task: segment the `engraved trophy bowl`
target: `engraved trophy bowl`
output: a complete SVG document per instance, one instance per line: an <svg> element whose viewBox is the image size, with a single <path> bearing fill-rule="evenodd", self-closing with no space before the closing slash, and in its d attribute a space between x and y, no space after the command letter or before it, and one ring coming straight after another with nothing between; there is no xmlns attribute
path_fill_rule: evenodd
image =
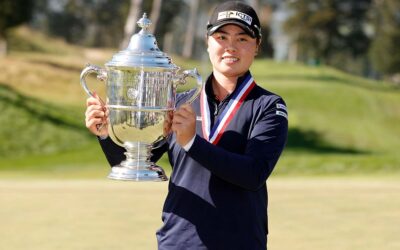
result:
<svg viewBox="0 0 400 250"><path fill-rule="evenodd" d="M85 79L90 74L96 74L98 79L106 83L106 107L108 111L108 134L113 141L126 149L126 159L112 168L108 178L119 180L144 181L164 181L168 179L163 169L150 160L152 150L156 144L166 139L163 130L166 113L174 111L177 85L186 83L186 77L195 77L197 84L197 89L192 97L188 100L189 104L199 95L202 85L202 79L196 69L188 70L178 73L180 68L174 64L170 58L158 48L155 37L147 30L151 23L145 14L137 23L142 29L131 37L130 42L127 48L115 54L111 60L105 64L105 69L97 66L88 64L83 70L80 77L80 82L87 95L93 96L86 83Z"/></svg>

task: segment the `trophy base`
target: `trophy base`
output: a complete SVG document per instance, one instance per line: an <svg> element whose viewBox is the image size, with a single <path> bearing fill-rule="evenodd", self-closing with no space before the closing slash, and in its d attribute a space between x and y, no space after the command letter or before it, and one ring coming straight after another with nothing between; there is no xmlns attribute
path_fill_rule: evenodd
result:
<svg viewBox="0 0 400 250"><path fill-rule="evenodd" d="M109 175L108 176L109 179L117 180L132 181L167 181L168 179L164 172L162 168L157 166L151 166L145 169L135 169L119 165L113 167Z"/></svg>
<svg viewBox="0 0 400 250"><path fill-rule="evenodd" d="M120 165L113 166L108 178L116 180L135 181L167 181L168 179L163 169L154 163L149 160L151 154L150 152L152 147L148 144L139 142L128 142L130 141L124 143L126 159L119 164Z"/></svg>

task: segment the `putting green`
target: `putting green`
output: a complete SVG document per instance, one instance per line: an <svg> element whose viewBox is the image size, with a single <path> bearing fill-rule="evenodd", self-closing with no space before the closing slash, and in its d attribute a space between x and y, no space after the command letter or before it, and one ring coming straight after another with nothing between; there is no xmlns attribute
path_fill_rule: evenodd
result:
<svg viewBox="0 0 400 250"><path fill-rule="evenodd" d="M0 249L60 250L67 249L156 249L155 231L161 226L161 210L168 183L139 183L103 180L17 180L2 180L0 184ZM271 177L268 184L270 198L269 213L270 223L269 248L274 250L351 249L383 249L388 250L400 249L400 240L398 236L400 229L400 182L394 179L384 178L376 180L371 178L281 178Z"/></svg>

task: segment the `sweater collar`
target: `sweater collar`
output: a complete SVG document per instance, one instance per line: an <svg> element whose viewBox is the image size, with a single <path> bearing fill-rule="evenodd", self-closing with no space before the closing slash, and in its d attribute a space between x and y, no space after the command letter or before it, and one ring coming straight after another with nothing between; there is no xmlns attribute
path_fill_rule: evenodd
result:
<svg viewBox="0 0 400 250"><path fill-rule="evenodd" d="M207 95L208 99L210 99L215 102L222 102L226 100L229 100L232 95L238 88L243 83L247 76L251 74L250 71L247 71L247 72L238 78L234 91L223 99L224 100L217 100L213 90L212 85L213 73L210 74L207 79L205 85L205 91Z"/></svg>

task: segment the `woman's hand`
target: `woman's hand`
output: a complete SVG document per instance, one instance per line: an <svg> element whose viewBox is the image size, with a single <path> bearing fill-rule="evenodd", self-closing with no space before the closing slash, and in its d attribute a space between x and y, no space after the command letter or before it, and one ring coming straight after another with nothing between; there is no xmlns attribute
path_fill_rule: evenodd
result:
<svg viewBox="0 0 400 250"><path fill-rule="evenodd" d="M85 119L86 127L95 135L104 137L108 136L108 124L107 119L108 115L108 111L104 103L99 96L95 93L94 92L94 97L89 97L86 102L87 108L85 114Z"/></svg>
<svg viewBox="0 0 400 250"><path fill-rule="evenodd" d="M179 145L184 146L195 136L196 130L196 114L190 104L184 104L178 108L174 113L172 123L172 128L171 126L172 131L176 133L176 139Z"/></svg>
<svg viewBox="0 0 400 250"><path fill-rule="evenodd" d="M174 115L173 111L168 111L165 116L165 118L163 126L163 136L166 137L170 134L171 134L172 130L171 131L173 117L173 113Z"/></svg>

